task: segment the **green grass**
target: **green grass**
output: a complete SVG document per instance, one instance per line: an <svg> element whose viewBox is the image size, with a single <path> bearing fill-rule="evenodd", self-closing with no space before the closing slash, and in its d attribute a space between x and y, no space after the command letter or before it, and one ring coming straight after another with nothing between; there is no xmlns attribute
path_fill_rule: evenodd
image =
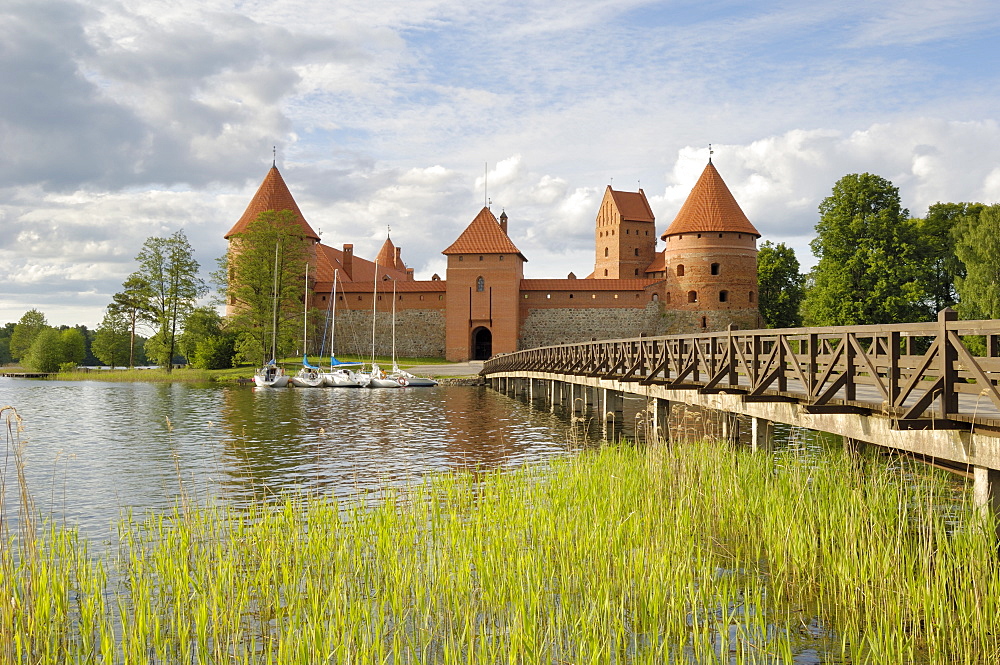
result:
<svg viewBox="0 0 1000 665"><path fill-rule="evenodd" d="M768 455L705 441L666 448L618 445L511 472L456 473L437 476L409 488L386 488L378 502L295 496L246 507L179 505L172 513L124 520L116 553L98 558L71 531L48 529L31 551L9 547L0 552L0 662L187 663L792 663L799 654L820 653L825 661L864 663L985 663L1000 659L1000 582L993 525L972 507L968 494L937 473L915 473L906 465L829 453Z"/></svg>

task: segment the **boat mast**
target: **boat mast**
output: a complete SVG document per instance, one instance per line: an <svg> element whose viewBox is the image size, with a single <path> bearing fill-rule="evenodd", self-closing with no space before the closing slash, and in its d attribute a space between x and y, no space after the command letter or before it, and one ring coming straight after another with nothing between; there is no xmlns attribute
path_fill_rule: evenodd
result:
<svg viewBox="0 0 1000 665"><path fill-rule="evenodd" d="M308 287L309 265L307 261L306 266L305 277L304 300L303 331L303 355L304 359L307 359L307 338L308 316Z"/></svg>
<svg viewBox="0 0 1000 665"><path fill-rule="evenodd" d="M272 328L272 363L276 362L276 337L277 315L278 285L278 263L280 240L276 242L273 284Z"/></svg>
<svg viewBox="0 0 1000 665"><path fill-rule="evenodd" d="M394 370L397 365L396 361L395 350L396 329L395 328L396 302L396 280L393 278L392 325L392 363Z"/></svg>
<svg viewBox="0 0 1000 665"><path fill-rule="evenodd" d="M336 305L337 289L337 285L339 269L335 269L330 310L331 314L330 319L331 330L330 335L330 346L331 368L332 368L335 355L334 351L335 329Z"/></svg>
<svg viewBox="0 0 1000 665"><path fill-rule="evenodd" d="M375 343L376 321L377 288L379 279L378 276L378 262L376 258L375 265L374 285L373 290L373 304L372 327L371 363L373 366L375 363Z"/></svg>

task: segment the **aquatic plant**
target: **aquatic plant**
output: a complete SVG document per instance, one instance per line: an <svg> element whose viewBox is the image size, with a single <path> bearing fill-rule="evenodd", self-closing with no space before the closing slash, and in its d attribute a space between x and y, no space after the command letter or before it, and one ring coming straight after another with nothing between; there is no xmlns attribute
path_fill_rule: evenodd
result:
<svg viewBox="0 0 1000 665"><path fill-rule="evenodd" d="M517 470L437 475L417 484L342 503L325 497L289 496L244 507L180 505L172 512L122 520L118 549L99 557L69 530L45 529L34 552L5 548L0 564L0 609L0 662L191 663L792 663L796 662L933 663L994 663L1000 653L1000 580L992 524L971 506L968 491L936 471L924 471L899 460L847 457L839 452L766 454L699 440L669 447L613 445Z"/></svg>

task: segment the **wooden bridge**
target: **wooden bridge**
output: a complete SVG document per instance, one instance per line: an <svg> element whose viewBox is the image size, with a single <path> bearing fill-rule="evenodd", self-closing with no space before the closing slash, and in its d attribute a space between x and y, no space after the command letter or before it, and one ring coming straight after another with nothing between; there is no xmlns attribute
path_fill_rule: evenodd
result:
<svg viewBox="0 0 1000 665"><path fill-rule="evenodd" d="M956 472L973 476L977 504L1000 510L1000 320L959 321L954 310L945 309L934 323L758 330L597 341L532 349L494 357L485 363L482 372L494 389L509 393L520 391L577 410L591 408L605 420L619 417L625 394L645 397L651 425L669 437L664 417L673 401L750 417L753 446L766 446L767 424L775 422L842 435L847 446L861 442L902 451Z"/></svg>

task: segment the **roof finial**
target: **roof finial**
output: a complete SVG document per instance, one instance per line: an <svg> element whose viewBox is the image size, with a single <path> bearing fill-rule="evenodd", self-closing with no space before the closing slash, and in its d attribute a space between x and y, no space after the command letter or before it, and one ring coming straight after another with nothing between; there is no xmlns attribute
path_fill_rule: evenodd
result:
<svg viewBox="0 0 1000 665"><path fill-rule="evenodd" d="M712 144L710 142L709 147L709 158L708 163L712 165L712 155L714 152L712 148Z"/></svg>
<svg viewBox="0 0 1000 665"><path fill-rule="evenodd" d="M276 169L276 146L273 146L272 149L273 156L272 167Z"/></svg>
<svg viewBox="0 0 1000 665"><path fill-rule="evenodd" d="M609 185L613 190L613 177L611 177L610 180L610 185Z"/></svg>
<svg viewBox="0 0 1000 665"><path fill-rule="evenodd" d="M391 234L391 226L389 225L387 225L387 238L389 238Z"/></svg>

